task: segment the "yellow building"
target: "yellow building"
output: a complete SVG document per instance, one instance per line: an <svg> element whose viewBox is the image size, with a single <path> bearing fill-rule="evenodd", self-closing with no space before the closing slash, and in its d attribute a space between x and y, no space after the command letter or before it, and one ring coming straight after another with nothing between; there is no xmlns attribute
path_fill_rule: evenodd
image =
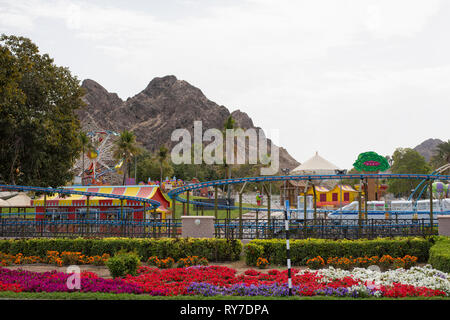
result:
<svg viewBox="0 0 450 320"><path fill-rule="evenodd" d="M332 207L339 206L340 204L344 205L357 200L358 192L349 185L337 185L331 190L321 186L315 186L316 191L317 207ZM307 195L313 195L313 189L311 186L308 190ZM342 192L340 191L342 186ZM342 199L340 198L342 193Z"/></svg>

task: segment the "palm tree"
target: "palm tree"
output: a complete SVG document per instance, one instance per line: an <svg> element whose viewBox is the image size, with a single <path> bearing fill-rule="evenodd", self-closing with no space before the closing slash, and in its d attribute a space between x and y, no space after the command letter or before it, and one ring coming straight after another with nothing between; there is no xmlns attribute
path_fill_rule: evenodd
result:
<svg viewBox="0 0 450 320"><path fill-rule="evenodd" d="M226 130L230 129L234 130L236 128L235 125L235 121L232 117L231 114L227 119L224 124L223 132L224 136L225 137L226 133ZM226 170L226 174L228 179L232 178L231 177L231 164L228 164L226 160L226 155L224 161L224 166ZM224 140L226 139L224 137Z"/></svg>
<svg viewBox="0 0 450 320"><path fill-rule="evenodd" d="M85 155L86 151L90 149L92 147L90 138L89 138L85 132L81 131L79 135L79 140L81 144L82 150L82 172L81 176L82 180L82 185L84 184L83 179L83 178L85 171Z"/></svg>
<svg viewBox="0 0 450 320"><path fill-rule="evenodd" d="M119 138L116 140L115 145L114 157L119 160L122 158L126 166L123 171L124 172L123 179L123 185L125 185L126 177L129 170L130 163L132 158L137 155L141 151L136 141L136 137L133 132L125 130L121 132Z"/></svg>
<svg viewBox="0 0 450 320"><path fill-rule="evenodd" d="M448 163L450 163L450 140L446 141L448 142L444 142L438 145L435 150L435 153L431 160L432 165L436 168L437 168L444 165Z"/></svg>
<svg viewBox="0 0 450 320"><path fill-rule="evenodd" d="M158 160L160 164L160 184L162 184L163 178L163 165L166 161L169 153L169 151L163 144L162 147L161 145L157 154Z"/></svg>

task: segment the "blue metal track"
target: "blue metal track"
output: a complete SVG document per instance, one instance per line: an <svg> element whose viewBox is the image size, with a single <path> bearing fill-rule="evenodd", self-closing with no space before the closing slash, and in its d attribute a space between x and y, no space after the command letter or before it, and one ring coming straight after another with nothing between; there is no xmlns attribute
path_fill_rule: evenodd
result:
<svg viewBox="0 0 450 320"><path fill-rule="evenodd" d="M258 182L285 181L289 180L300 181L335 180L346 179L409 179L434 180L442 179L445 180L450 180L450 175L426 174L351 174L339 175L336 174L332 175L311 175L267 176L252 177L228 179L217 180L192 184L176 188L168 192L169 197L183 203L187 203L187 200L180 197L179 195L185 192L200 189L205 187L235 184L239 184L247 182ZM214 204L197 201L190 201L190 203L206 206L214 206ZM225 209L235 209L240 207L234 206L218 205L218 208ZM244 208L242 209L249 210L267 211L267 208ZM282 209L271 209L271 211L282 211Z"/></svg>

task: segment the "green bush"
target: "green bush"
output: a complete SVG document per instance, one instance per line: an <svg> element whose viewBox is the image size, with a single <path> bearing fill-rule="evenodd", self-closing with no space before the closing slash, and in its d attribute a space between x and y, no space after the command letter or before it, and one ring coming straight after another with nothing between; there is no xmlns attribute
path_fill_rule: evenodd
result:
<svg viewBox="0 0 450 320"><path fill-rule="evenodd" d="M123 251L117 253L106 262L106 265L108 268L112 277L115 278L119 277L123 277L129 274L134 276L137 275L137 270L140 265L140 259L138 255L134 252L121 252Z"/></svg>
<svg viewBox="0 0 450 320"><path fill-rule="evenodd" d="M436 237L422 238L400 237L396 238L379 238L371 240L364 239L352 240L303 239L290 241L290 256L292 265L306 265L307 260L315 257L320 256L327 260L330 257L346 257L379 256L388 255L400 257L407 255L416 256L419 262L427 262L429 255L429 250L435 241ZM255 266L258 257L265 257L273 264L278 265L282 265L286 264L286 241L281 239L273 239L269 240L253 240L245 246L245 257L247 265Z"/></svg>
<svg viewBox="0 0 450 320"><path fill-rule="evenodd" d="M242 250L242 243L238 240L215 239L173 238L163 238L159 239L147 238L120 238L86 239L82 238L70 239L62 238L58 239L38 238L32 239L6 239L0 240L0 251L6 253L14 254L21 253L28 256L36 256L45 257L47 251L76 251L89 256L100 255L106 253L112 256L121 250L128 251L135 251L145 262L150 256L167 257L171 257L177 260L189 256L199 256L204 257L209 261L238 261Z"/></svg>
<svg viewBox="0 0 450 320"><path fill-rule="evenodd" d="M439 237L435 244L430 249L429 254L429 258L428 263L432 265L436 269L446 272L450 272L450 237Z"/></svg>

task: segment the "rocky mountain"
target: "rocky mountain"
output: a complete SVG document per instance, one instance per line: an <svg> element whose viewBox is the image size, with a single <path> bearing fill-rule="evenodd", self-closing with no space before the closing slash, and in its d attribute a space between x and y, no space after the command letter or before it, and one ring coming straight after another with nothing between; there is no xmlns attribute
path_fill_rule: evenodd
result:
<svg viewBox="0 0 450 320"><path fill-rule="evenodd" d="M439 139L435 139L431 138L424 141L418 145L414 148L413 149L423 156L426 160L426 161L430 161L430 160L434 154L436 148L439 144L443 143L443 141Z"/></svg>
<svg viewBox="0 0 450 320"><path fill-rule="evenodd" d="M237 110L230 112L227 108L208 99L201 90L182 80L178 80L174 75L154 78L143 91L124 101L116 94L108 91L95 81L87 79L83 81L82 86L86 92L84 99L86 107L77 112L84 130L89 131L102 129L120 132L126 129L135 133L138 141L149 151L156 151L162 144L166 144L170 150L177 142L171 142L171 133L178 128L187 128L193 137L193 123L198 120L202 121L203 130L211 128L222 129L226 119L231 115L238 126L244 129L255 128L252 119L244 112ZM283 148L280 148L280 168L294 168L300 164Z"/></svg>

